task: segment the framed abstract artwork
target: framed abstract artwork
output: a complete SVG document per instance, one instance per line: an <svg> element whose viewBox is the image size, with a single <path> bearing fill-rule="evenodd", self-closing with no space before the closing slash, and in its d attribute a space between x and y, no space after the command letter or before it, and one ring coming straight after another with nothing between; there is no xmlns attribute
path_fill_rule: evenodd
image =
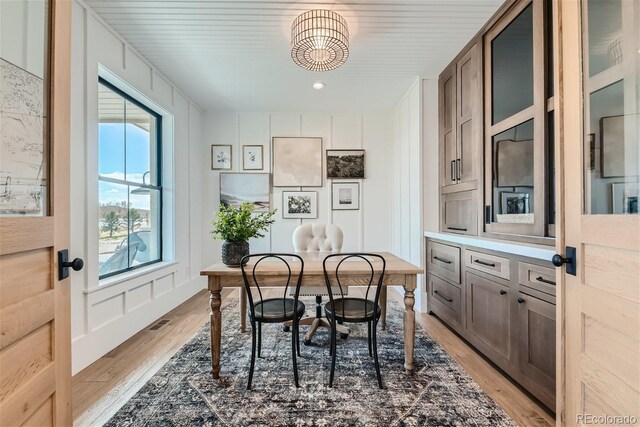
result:
<svg viewBox="0 0 640 427"><path fill-rule="evenodd" d="M327 164L327 179L365 179L365 150L360 149L356 150L326 150Z"/></svg>
<svg viewBox="0 0 640 427"><path fill-rule="evenodd" d="M311 191L285 191L282 193L283 203L283 218L304 219L306 218L311 219L317 218L317 192Z"/></svg>
<svg viewBox="0 0 640 427"><path fill-rule="evenodd" d="M211 170L230 170L232 167L232 145L211 145Z"/></svg>
<svg viewBox="0 0 640 427"><path fill-rule="evenodd" d="M272 142L272 161L273 183L274 187L322 187L322 138L300 137L273 137Z"/></svg>
<svg viewBox="0 0 640 427"><path fill-rule="evenodd" d="M359 210L359 182L334 182L332 185L332 210Z"/></svg>

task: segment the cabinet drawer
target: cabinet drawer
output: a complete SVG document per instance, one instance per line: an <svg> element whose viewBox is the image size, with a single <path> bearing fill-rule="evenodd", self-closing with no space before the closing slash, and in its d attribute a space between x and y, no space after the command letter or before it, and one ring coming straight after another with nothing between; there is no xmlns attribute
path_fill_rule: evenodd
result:
<svg viewBox="0 0 640 427"><path fill-rule="evenodd" d="M522 286L534 289L547 294L555 296L556 294L556 270L553 268L545 267L533 264L523 262L519 262L519 284Z"/></svg>
<svg viewBox="0 0 640 427"><path fill-rule="evenodd" d="M456 283L460 283L460 248L432 241L428 241L427 255L428 271L438 277L452 281Z"/></svg>
<svg viewBox="0 0 640 427"><path fill-rule="evenodd" d="M443 232L470 235L477 235L477 212L478 208L474 191L464 191L464 192L444 194L441 201L441 228Z"/></svg>
<svg viewBox="0 0 640 427"><path fill-rule="evenodd" d="M472 250L465 250L465 266L480 271L508 280L510 276L509 259L493 255L483 253Z"/></svg>
<svg viewBox="0 0 640 427"><path fill-rule="evenodd" d="M433 275L429 275L429 298L431 298L431 306L434 312L441 317L452 321L460 325L462 317L461 316L461 302L462 294L460 288L441 279Z"/></svg>

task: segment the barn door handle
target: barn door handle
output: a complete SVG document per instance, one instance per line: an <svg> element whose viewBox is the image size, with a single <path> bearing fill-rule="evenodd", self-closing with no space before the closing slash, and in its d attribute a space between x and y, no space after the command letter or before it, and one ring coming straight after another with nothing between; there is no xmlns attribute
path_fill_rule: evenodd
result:
<svg viewBox="0 0 640 427"><path fill-rule="evenodd" d="M59 280L63 280L69 277L69 268L71 268L75 271L80 271L84 266L84 261L80 258L76 258L69 262L68 251L67 249L58 252L58 262Z"/></svg>
<svg viewBox="0 0 640 427"><path fill-rule="evenodd" d="M552 258L552 262L554 266L559 267L566 263L566 273L572 275L576 276L576 248L568 246L566 248L566 257L559 254L555 254Z"/></svg>

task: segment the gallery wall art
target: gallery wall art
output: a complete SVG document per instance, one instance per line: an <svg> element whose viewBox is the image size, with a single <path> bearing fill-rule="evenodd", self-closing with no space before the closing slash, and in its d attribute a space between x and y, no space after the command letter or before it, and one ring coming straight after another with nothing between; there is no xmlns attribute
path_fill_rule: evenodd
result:
<svg viewBox="0 0 640 427"><path fill-rule="evenodd" d="M327 160L327 179L365 179L365 150L327 150L326 154Z"/></svg>
<svg viewBox="0 0 640 427"><path fill-rule="evenodd" d="M334 182L332 185L332 210L359 210L359 182Z"/></svg>
<svg viewBox="0 0 640 427"><path fill-rule="evenodd" d="M313 219L317 218L317 192L311 191L293 191L291 192L285 191L282 193L283 201L283 205L282 210L283 214L283 218L308 219Z"/></svg>
<svg viewBox="0 0 640 427"><path fill-rule="evenodd" d="M270 174L266 173L223 173L220 173L220 204L227 206L232 206L237 207L244 203L250 203L254 205L254 212L264 212L269 210L270 206L270 193L271 189L270 180Z"/></svg>
<svg viewBox="0 0 640 427"><path fill-rule="evenodd" d="M300 137L273 137L272 141L273 177L273 187L322 187L322 138Z"/></svg>
<svg viewBox="0 0 640 427"><path fill-rule="evenodd" d="M228 170L232 169L232 145L211 145L211 170Z"/></svg>
<svg viewBox="0 0 640 427"><path fill-rule="evenodd" d="M243 170L263 170L264 167L263 162L263 145L242 145L243 166Z"/></svg>

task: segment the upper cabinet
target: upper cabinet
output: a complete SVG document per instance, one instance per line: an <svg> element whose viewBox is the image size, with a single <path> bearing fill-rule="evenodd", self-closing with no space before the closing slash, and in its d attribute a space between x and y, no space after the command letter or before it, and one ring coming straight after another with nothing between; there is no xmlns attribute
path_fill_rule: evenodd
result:
<svg viewBox="0 0 640 427"><path fill-rule="evenodd" d="M555 209L554 205L553 128L553 53L551 35L546 29L552 25L551 0L516 1L489 29L483 36L484 54L484 138L485 170L484 207L485 233L495 237L505 237L523 240L522 236L530 236L539 241L554 236Z"/></svg>

